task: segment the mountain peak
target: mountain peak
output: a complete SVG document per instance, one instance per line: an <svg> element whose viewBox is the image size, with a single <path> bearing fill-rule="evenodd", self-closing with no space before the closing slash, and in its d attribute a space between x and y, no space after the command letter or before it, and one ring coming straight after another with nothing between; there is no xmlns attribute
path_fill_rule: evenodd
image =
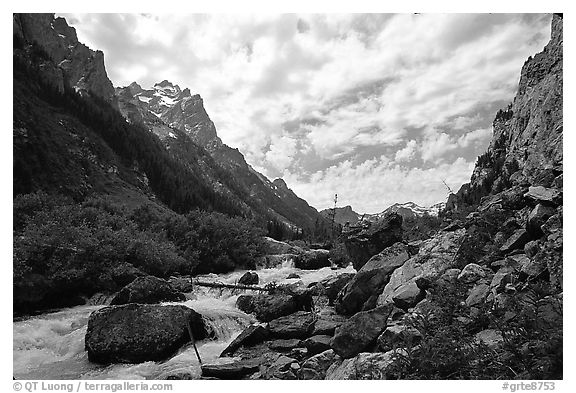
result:
<svg viewBox="0 0 576 393"><path fill-rule="evenodd" d="M156 87L157 86L162 88L167 87L173 87L176 85L173 85L170 81L166 80L162 80L164 81L155 84L154 87Z"/></svg>

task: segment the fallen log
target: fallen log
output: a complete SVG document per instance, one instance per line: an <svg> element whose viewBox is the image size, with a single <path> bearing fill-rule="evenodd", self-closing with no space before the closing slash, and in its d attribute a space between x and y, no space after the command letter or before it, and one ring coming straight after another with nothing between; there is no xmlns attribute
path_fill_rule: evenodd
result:
<svg viewBox="0 0 576 393"><path fill-rule="evenodd" d="M236 284L232 284L219 282L199 281L201 280L192 279L191 281L193 285L204 286L204 287L223 288L237 289L248 290L265 291L269 291L272 289L261 286L253 285Z"/></svg>

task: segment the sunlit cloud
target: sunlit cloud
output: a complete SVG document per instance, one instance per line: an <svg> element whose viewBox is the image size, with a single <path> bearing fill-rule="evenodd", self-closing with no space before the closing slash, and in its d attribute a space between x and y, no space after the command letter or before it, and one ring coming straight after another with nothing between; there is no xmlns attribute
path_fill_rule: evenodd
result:
<svg viewBox="0 0 576 393"><path fill-rule="evenodd" d="M451 178L455 189L469 179L475 157L485 151L491 136L491 125L496 110L506 105L514 96L521 67L527 57L541 50L549 38L550 15L480 14L335 14L179 15L63 14L77 30L80 41L104 52L108 75L116 87L136 81L147 88L164 78L200 94L223 142L240 150L252 166L270 177L283 176L291 188L317 208L329 207L331 188L338 182L341 194L357 211L380 210L397 201L437 202L445 197L442 182L427 180L426 176ZM384 185L378 176L406 185L402 187ZM415 187L418 182L429 184L427 193Z"/></svg>

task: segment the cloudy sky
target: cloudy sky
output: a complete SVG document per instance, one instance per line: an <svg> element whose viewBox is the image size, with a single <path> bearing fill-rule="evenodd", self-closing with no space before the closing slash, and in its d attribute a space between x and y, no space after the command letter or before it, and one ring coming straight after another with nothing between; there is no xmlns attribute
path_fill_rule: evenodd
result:
<svg viewBox="0 0 576 393"><path fill-rule="evenodd" d="M513 99L521 68L527 57L540 51L549 39L550 15L534 14L388 14L236 15L62 14L77 31L80 41L104 52L108 75L116 87L136 81L145 88L166 79L203 96L206 109L225 143L240 150L252 166L270 178L282 177L296 193L318 209L330 207L334 193L339 193L339 206L350 205L358 212L380 212L392 203L411 201L426 206L446 199L447 193L442 178L455 190L469 180L475 159L489 144L494 113Z"/></svg>

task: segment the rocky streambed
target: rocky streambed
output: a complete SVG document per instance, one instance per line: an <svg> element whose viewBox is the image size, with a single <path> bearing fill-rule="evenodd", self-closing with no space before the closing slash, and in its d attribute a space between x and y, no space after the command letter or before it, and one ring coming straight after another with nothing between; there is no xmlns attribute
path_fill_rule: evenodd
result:
<svg viewBox="0 0 576 393"><path fill-rule="evenodd" d="M89 358L85 339L91 314L102 313L107 306L102 304L80 306L15 320L13 324L13 346L14 376L19 379L157 379L175 378L197 379L202 377L202 371L193 348L189 342L185 325L180 338L174 338L175 347L166 346L162 359L146 360L134 358L121 359ZM209 288L196 286L190 292L184 292L185 298L142 307L149 307L148 313L156 307L184 307L193 310L201 316L202 323L206 330L206 336L198 335L197 348L204 364L229 364L239 357L219 357L223 351L248 327L258 322L254 315L246 313L237 307L238 298L255 292L230 289ZM350 268L334 270L328 267L316 270L300 270L288 261L278 267L257 270L260 287L272 282L279 284L296 284L303 289L312 283L343 274L351 274L354 270ZM237 271L230 274L201 276L202 280L236 284L246 272ZM124 291L115 297L127 301L139 301ZM161 315L140 315L143 321L160 321ZM279 341L271 345L281 348L290 348L289 343ZM114 308L131 307L135 304L113 306ZM132 329L134 333L139 333L129 326L124 325L128 330ZM136 326L140 322L136 319L131 322ZM99 332L110 337L105 330ZM105 302L110 303L110 299L102 298ZM116 336L123 333L115 331Z"/></svg>

